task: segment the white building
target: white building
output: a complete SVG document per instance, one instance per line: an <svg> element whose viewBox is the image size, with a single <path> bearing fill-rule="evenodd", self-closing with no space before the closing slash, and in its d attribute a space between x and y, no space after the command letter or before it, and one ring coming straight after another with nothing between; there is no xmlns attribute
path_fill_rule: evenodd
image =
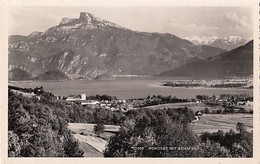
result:
<svg viewBox="0 0 260 164"><path fill-rule="evenodd" d="M82 93L81 96L81 100L86 100L86 93Z"/></svg>
<svg viewBox="0 0 260 164"><path fill-rule="evenodd" d="M95 101L91 100L89 101L81 102L81 105L96 105L101 103L99 101Z"/></svg>

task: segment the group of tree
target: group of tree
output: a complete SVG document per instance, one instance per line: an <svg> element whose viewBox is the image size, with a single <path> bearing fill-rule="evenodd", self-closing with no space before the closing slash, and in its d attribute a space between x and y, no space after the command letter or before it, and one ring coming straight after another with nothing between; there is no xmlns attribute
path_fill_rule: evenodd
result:
<svg viewBox="0 0 260 164"><path fill-rule="evenodd" d="M214 139L215 133L212 134L208 133L201 136L196 135L191 129L190 124L194 118L194 112L187 108L182 108L174 109L168 108L170 109L156 109L158 110L141 109L134 111L128 111L119 131L116 135L112 136L104 152L105 157L252 157L252 133L247 132L245 129L239 130L237 134L233 130L228 133L220 135ZM227 142L225 144L221 141ZM161 148L168 148L166 149L159 149Z"/></svg>
<svg viewBox="0 0 260 164"><path fill-rule="evenodd" d="M137 108L139 107L143 107L157 105L161 104L174 103L186 102L190 101L188 99L184 99L175 97L170 96L172 95L167 96L157 95L158 96L154 95L152 96L148 95L147 98L134 99L131 101L139 101L142 103L138 103L133 106Z"/></svg>
<svg viewBox="0 0 260 164"><path fill-rule="evenodd" d="M219 109L209 110L210 109L206 107L206 108L203 109L205 110L198 110L203 114L239 114L237 113L244 114L253 114L253 110L251 109L247 109L240 107L236 107L230 106L232 107L219 107Z"/></svg>
<svg viewBox="0 0 260 164"><path fill-rule="evenodd" d="M99 135L103 133L105 128L104 124L100 123L97 123L94 127L94 133L99 137L101 136Z"/></svg>
<svg viewBox="0 0 260 164"><path fill-rule="evenodd" d="M243 87L247 85L246 83L225 83L227 84L224 83L222 84L215 84L210 86L210 87L217 88L239 88Z"/></svg>
<svg viewBox="0 0 260 164"><path fill-rule="evenodd" d="M67 116L62 107L55 103L43 97L39 100L38 99L25 97L12 91L9 91L8 106L8 153L9 157L82 157L84 153L79 147L78 143L67 128Z"/></svg>
<svg viewBox="0 0 260 164"><path fill-rule="evenodd" d="M236 102L237 101L253 101L253 97L246 94L221 94L220 97L221 100L230 101Z"/></svg>
<svg viewBox="0 0 260 164"><path fill-rule="evenodd" d="M108 101L117 100L117 97L116 96L112 96L108 95L104 94L106 95L101 95L89 96L88 99L91 100L95 100L102 101L107 100Z"/></svg>
<svg viewBox="0 0 260 164"><path fill-rule="evenodd" d="M165 86L178 87L197 87L202 86L204 85L198 82L197 83L193 82L185 83L187 82L176 82L178 83L171 81L166 81L161 85Z"/></svg>
<svg viewBox="0 0 260 164"><path fill-rule="evenodd" d="M124 117L124 113L121 111L120 110L114 111L100 107L92 108L82 107L81 105L75 104L74 103L72 104L67 105L65 112L66 112L68 117L67 118L69 122L76 123L90 123L95 124L100 123L114 125L120 125L122 122Z"/></svg>
<svg viewBox="0 0 260 164"><path fill-rule="evenodd" d="M208 140L212 142L219 143L220 145L225 147L229 152L232 157L252 157L253 153L253 142L252 137L253 139L253 134L252 132L248 132L245 124L241 122L236 123L236 127L237 133L232 130L226 133L221 130L215 133L205 133L200 136L201 140L204 142L206 142Z"/></svg>
<svg viewBox="0 0 260 164"><path fill-rule="evenodd" d="M212 110L212 111L208 113L215 114L235 114L239 113L244 114L253 114L253 110L251 109L246 110L245 108L241 108L240 106L240 108L231 106L232 107L225 107L222 109L220 108L216 110Z"/></svg>

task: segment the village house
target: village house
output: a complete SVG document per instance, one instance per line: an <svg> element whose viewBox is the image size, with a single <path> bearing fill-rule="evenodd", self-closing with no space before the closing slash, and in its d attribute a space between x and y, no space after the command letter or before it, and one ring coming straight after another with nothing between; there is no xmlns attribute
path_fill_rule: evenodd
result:
<svg viewBox="0 0 260 164"><path fill-rule="evenodd" d="M100 102L98 101L92 100L88 100L90 101L82 101L81 104L83 106L93 106L100 105Z"/></svg>
<svg viewBox="0 0 260 164"><path fill-rule="evenodd" d="M81 97L78 95L69 95L68 97L67 95L66 101L77 101L81 100Z"/></svg>

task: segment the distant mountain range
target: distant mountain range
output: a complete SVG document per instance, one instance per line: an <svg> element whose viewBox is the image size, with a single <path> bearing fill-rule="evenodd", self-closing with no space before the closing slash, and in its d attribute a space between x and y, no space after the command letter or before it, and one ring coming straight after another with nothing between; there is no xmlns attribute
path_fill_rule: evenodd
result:
<svg viewBox="0 0 260 164"><path fill-rule="evenodd" d="M253 75L253 41L251 41L245 45L224 53L208 59L209 60L201 60L191 61L176 69L171 70L160 74L160 76L182 76L186 77L205 78L222 78L239 77L243 77L243 76L247 77L251 75Z"/></svg>
<svg viewBox="0 0 260 164"><path fill-rule="evenodd" d="M9 79L17 79L13 70L18 70L23 71L25 77L19 79L28 78L27 73L41 80L42 74L53 69L69 75L83 76L91 78L108 77L112 75L156 75L175 70L192 62L197 61L207 62L209 59L213 59L220 54L227 53L226 50L208 45L196 45L189 41L178 37L174 35L165 33L152 33L133 31L108 21L102 20L89 13L81 12L79 18L72 19L63 18L59 25L50 28L44 32L34 32L27 36L13 35L9 37ZM235 61L237 56L233 56Z"/></svg>
<svg viewBox="0 0 260 164"><path fill-rule="evenodd" d="M196 45L207 45L223 49L227 50L231 50L238 47L243 45L249 42L251 40L240 38L242 37L236 36L230 36L223 38L219 38L215 36L209 37L204 37L200 38L196 36L188 38L184 38L190 41Z"/></svg>

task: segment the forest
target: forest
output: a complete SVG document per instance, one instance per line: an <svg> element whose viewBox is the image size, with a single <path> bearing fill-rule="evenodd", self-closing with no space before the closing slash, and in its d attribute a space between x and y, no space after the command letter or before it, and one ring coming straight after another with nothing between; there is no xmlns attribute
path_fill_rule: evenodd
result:
<svg viewBox="0 0 260 164"><path fill-rule="evenodd" d="M79 147L78 141L75 140L70 132L67 127L68 117L63 109L67 107L65 107L60 104L52 102L52 101L42 96L40 100L33 98L28 98L14 92L9 91L8 112L8 156L11 157L82 157L84 153ZM51 94L44 94L49 96Z"/></svg>

